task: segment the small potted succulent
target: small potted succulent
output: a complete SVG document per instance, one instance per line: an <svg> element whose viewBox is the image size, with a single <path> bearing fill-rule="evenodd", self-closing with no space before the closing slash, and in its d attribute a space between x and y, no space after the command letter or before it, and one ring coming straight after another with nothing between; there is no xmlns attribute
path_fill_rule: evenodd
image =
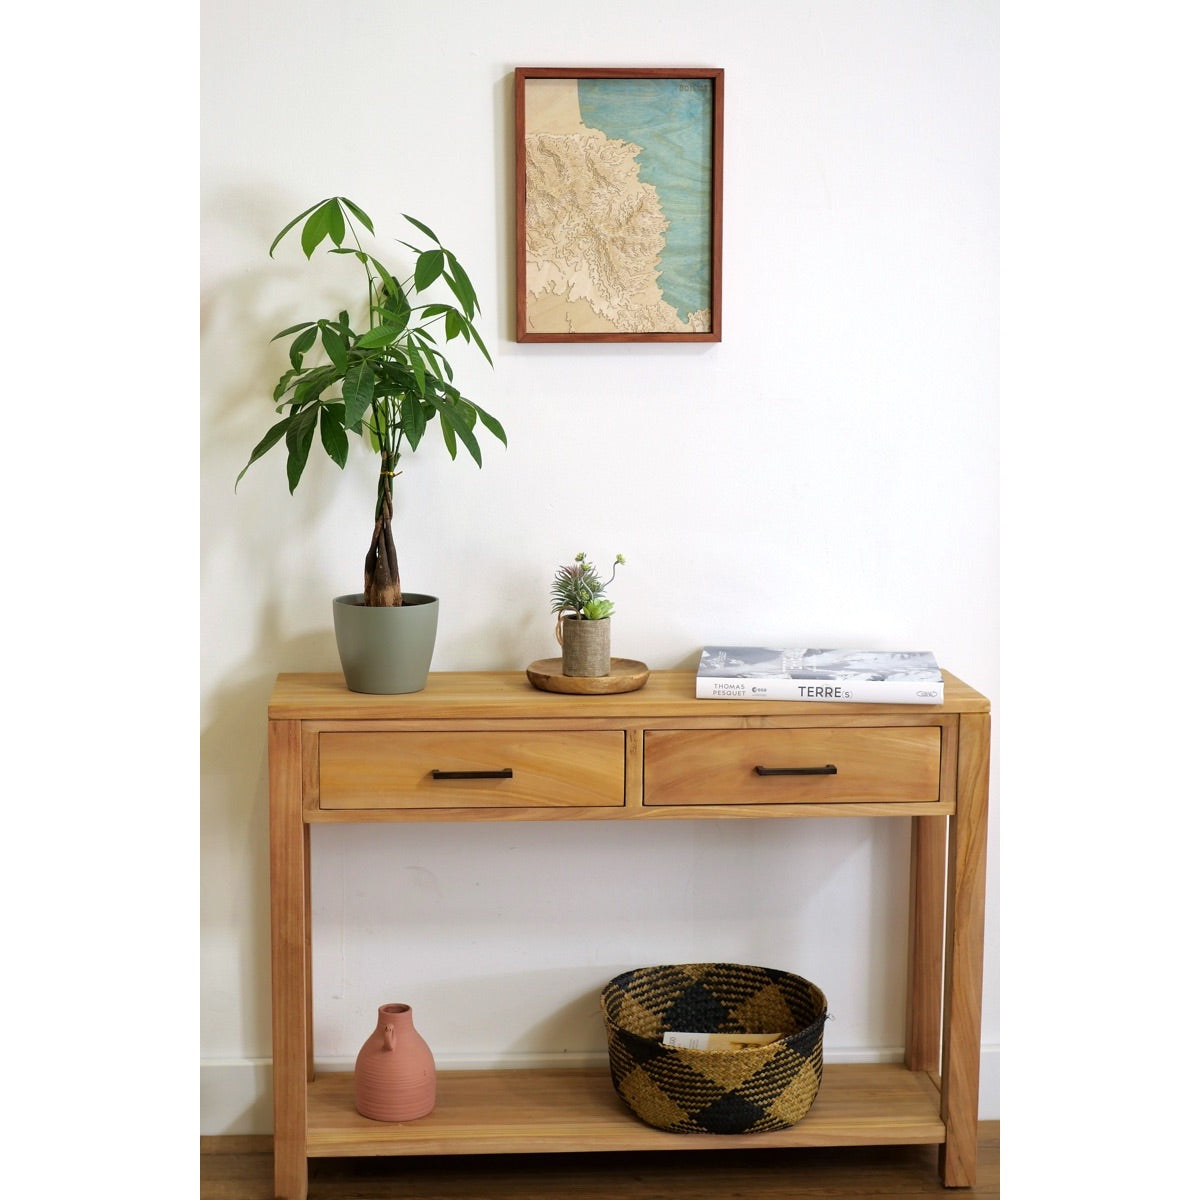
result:
<svg viewBox="0 0 1200 1200"><path fill-rule="evenodd" d="M415 452L428 428L437 427L451 459L462 444L478 466L483 464L477 435L480 426L506 445L502 424L454 387L452 368L435 335L447 346L458 337L492 362L473 321L480 305L474 288L459 260L426 224L406 214L404 219L433 244L424 248L401 242L415 258L411 275L396 274L364 247L360 232L374 236L373 221L363 209L345 197L332 197L311 206L284 226L270 246L270 256L288 232L301 222L300 245L307 259L327 240L331 254L350 256L366 276L360 302L365 305L367 325L359 333L348 311L290 326L271 339L290 338L289 362L274 389L275 412L281 415L255 447L238 478L278 442L284 441L289 491L295 492L315 438L340 470L347 464L351 433L362 438L379 461L373 532L364 566L363 592L336 597L333 603L335 633L347 685L353 691L388 694L418 691L425 685L436 635L438 600L432 595L402 591L393 532L393 487L404 446ZM453 303L428 301L420 295L437 284L447 288Z"/></svg>
<svg viewBox="0 0 1200 1200"><path fill-rule="evenodd" d="M562 671L565 676L596 677L608 675L610 668L610 618L616 606L604 593L615 577L617 567L626 561L622 553L616 556L608 579L603 581L585 552L580 552L572 562L559 568L554 578L551 595L551 611L557 614L556 637L563 650Z"/></svg>

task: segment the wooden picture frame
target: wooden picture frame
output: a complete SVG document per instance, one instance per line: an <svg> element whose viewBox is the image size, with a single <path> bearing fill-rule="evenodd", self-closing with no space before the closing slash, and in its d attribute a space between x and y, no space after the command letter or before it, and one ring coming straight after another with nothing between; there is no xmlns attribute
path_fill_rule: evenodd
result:
<svg viewBox="0 0 1200 1200"><path fill-rule="evenodd" d="M516 340L520 342L720 342L721 301L724 71L716 68L568 68L524 67L515 69L516 233Z"/></svg>

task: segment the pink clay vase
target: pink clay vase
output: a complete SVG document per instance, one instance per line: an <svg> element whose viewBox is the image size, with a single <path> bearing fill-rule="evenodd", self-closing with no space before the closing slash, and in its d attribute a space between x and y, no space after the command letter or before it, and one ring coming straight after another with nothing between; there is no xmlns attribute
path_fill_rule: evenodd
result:
<svg viewBox="0 0 1200 1200"><path fill-rule="evenodd" d="M356 1109L362 1115L373 1120L387 1122L411 1121L426 1116L434 1107L436 1096L435 1062L429 1047L413 1025L411 1006L394 1003L379 1007L377 1027L363 1045L356 1059L354 1075Z"/></svg>

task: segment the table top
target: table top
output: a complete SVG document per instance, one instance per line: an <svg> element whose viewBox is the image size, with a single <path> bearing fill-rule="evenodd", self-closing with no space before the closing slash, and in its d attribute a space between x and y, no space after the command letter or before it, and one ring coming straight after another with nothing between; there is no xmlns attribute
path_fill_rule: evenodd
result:
<svg viewBox="0 0 1200 1200"><path fill-rule="evenodd" d="M626 694L570 695L542 691L531 685L524 672L432 672L423 691L398 695L373 695L349 691L340 673L280 673L269 701L268 716L274 720L333 719L413 719L533 717L591 717L648 718L678 716L849 716L887 713L907 715L990 712L990 700L944 669L944 703L935 705L883 704L807 701L696 699L694 670L652 671L644 687Z"/></svg>

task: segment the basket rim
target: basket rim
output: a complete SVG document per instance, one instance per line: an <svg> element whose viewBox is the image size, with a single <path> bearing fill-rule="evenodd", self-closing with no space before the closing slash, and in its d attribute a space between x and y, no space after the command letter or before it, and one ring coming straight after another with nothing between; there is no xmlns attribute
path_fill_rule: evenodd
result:
<svg viewBox="0 0 1200 1200"><path fill-rule="evenodd" d="M793 971L756 964L737 963L727 960L714 960L679 963L653 964L628 969L621 972L605 983L605 991L620 981L640 973L675 971L687 971L697 968L729 968L741 971L757 971L768 975L785 976L802 982L824 994L817 984Z"/></svg>
<svg viewBox="0 0 1200 1200"><path fill-rule="evenodd" d="M661 964L632 968L617 975L607 982L601 992L601 1010L604 1023L609 1033L635 1043L682 1055L764 1055L776 1052L779 1047L799 1038L810 1038L815 1029L821 1029L830 1018L827 995L818 985L792 971L750 964L742 964L724 961ZM819 1012L809 1024L785 1034L774 1042L762 1045L723 1050L695 1049L686 1047L664 1046L660 1037L649 1037L617 1024L609 1014L607 1000L622 982L639 973L677 971L699 968L729 967L735 970L760 972L768 976L781 976L798 982L812 991L814 1000L819 1000ZM698 1030L695 1032L719 1032L712 1030Z"/></svg>

